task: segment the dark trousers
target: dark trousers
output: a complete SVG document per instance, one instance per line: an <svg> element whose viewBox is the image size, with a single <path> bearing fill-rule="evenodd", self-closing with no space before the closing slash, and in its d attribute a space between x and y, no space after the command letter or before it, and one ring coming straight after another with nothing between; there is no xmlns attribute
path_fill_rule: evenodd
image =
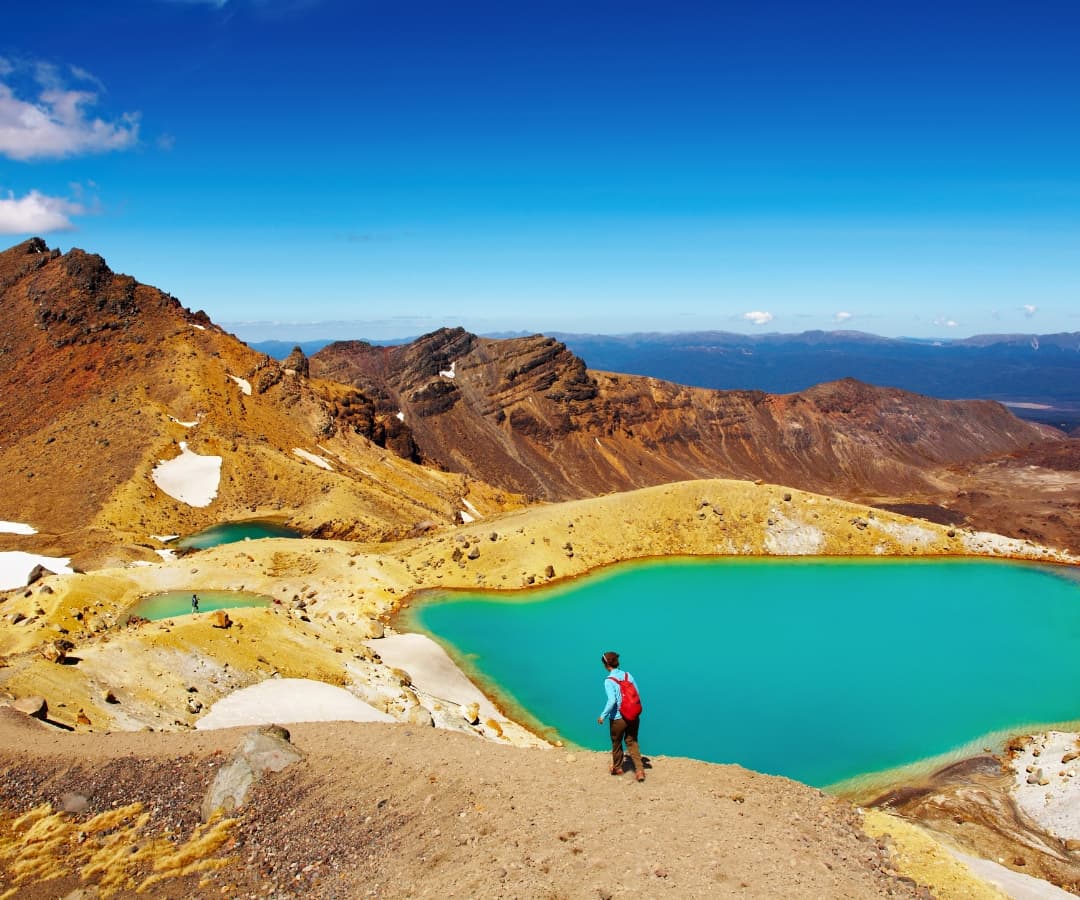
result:
<svg viewBox="0 0 1080 900"><path fill-rule="evenodd" d="M644 771L638 743L638 736L640 719L628 720L620 718L610 720L610 733L612 744L612 771L619 772L623 771L624 757L623 742L625 741L626 751L630 756L636 771L640 773Z"/></svg>

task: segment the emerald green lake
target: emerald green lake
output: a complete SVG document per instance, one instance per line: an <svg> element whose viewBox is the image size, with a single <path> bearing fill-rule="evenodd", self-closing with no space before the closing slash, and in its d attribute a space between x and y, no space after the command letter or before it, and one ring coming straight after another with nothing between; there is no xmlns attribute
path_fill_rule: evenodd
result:
<svg viewBox="0 0 1080 900"><path fill-rule="evenodd" d="M190 614L192 593L197 593L199 600L199 613L205 613L220 609L227 609L243 607L261 607L270 605L273 601L270 597L258 594L234 591L225 591L215 590L194 592L189 590L164 592L146 597L139 601L128 610L128 614L150 620L157 620Z"/></svg>
<svg viewBox="0 0 1080 900"><path fill-rule="evenodd" d="M577 745L600 750L607 746L606 728L595 724L603 704L601 653L612 648L639 683L644 705L641 729L642 752L735 763L822 787L947 754L974 751L1014 730L1080 720L1080 586L1073 571L1000 561L946 560L781 560L773 559L670 560L625 564L563 586L508 595L456 594L424 598L403 613L404 626L431 634L514 715L535 727Z"/></svg>
<svg viewBox="0 0 1080 900"><path fill-rule="evenodd" d="M180 539L176 543L177 548L199 550L230 543L263 538L277 537L296 538L301 536L301 532L280 523L268 520L247 520L221 523Z"/></svg>

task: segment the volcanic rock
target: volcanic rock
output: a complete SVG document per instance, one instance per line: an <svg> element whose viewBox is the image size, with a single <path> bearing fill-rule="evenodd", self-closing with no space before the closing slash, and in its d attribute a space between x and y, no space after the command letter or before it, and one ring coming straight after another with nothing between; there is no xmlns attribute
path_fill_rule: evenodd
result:
<svg viewBox="0 0 1080 900"><path fill-rule="evenodd" d="M11 705L14 709L30 717L36 718L44 720L48 712L48 707L45 698L40 696L29 696L16 699Z"/></svg>

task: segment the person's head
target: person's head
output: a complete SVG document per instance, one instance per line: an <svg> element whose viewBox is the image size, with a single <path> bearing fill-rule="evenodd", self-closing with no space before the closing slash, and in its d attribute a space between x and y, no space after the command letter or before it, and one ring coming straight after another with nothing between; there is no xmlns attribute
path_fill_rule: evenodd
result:
<svg viewBox="0 0 1080 900"><path fill-rule="evenodd" d="M619 666L619 654L613 651L607 651L602 656L602 662L605 667L610 670L617 669Z"/></svg>

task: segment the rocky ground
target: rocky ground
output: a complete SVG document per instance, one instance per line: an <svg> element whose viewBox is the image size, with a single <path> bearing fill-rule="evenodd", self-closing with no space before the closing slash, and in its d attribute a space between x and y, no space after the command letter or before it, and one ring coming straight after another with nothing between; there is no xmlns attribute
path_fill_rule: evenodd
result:
<svg viewBox="0 0 1080 900"><path fill-rule="evenodd" d="M304 758L256 784L228 830L227 839L201 860L226 862L221 868L171 877L154 885L154 896L465 897L915 897L927 895L891 868L886 845L865 835L856 809L803 785L730 767L654 756L645 783L608 775L605 754L500 747L470 736L402 725L332 724L292 726L292 742ZM236 730L195 734L62 735L9 713L0 717L0 804L14 814L45 803L74 810L65 817L83 825L96 815L141 801L149 818L128 840L134 848L170 830L175 844L183 843L200 821L200 807L213 775L244 734ZM11 867L36 853L23 828L12 829L9 814L0 833L3 888L16 888L19 897L57 897L102 878L79 861L79 826L50 849L52 879L16 885ZM151 859L129 865L121 858L111 862L117 896L123 896L154 873Z"/></svg>
<svg viewBox="0 0 1080 900"><path fill-rule="evenodd" d="M376 653L384 619L413 593L430 587L517 589L576 576L621 559L658 554L981 555L1069 561L1070 556L1025 542L932 523L772 485L717 480L685 483L551 506L540 505L397 543L366 545L339 541L269 540L222 546L171 562L56 577L0 595L0 690L10 699L41 695L53 725L0 719L1 858L9 884L36 859L30 845L51 854L17 890L20 896L65 896L83 877L100 888L157 877L154 895L337 896L686 896L837 897L918 896L916 887L889 874L898 861L881 856L888 828L867 839L854 807L789 781L686 760L656 758L644 785L606 775L604 759L595 754L521 748L529 737L509 726L492 729L453 718ZM292 731L305 760L261 781L235 822L194 830L209 783L243 733L191 731L201 712L218 699L276 674L338 684L398 721L393 725L302 725ZM277 599L269 609L235 610L228 629L204 616L125 626L126 609L144 594L167 590L245 589ZM16 818L44 802L72 810L59 817ZM933 882L935 896L981 896L947 891L914 868L903 876Z"/></svg>

